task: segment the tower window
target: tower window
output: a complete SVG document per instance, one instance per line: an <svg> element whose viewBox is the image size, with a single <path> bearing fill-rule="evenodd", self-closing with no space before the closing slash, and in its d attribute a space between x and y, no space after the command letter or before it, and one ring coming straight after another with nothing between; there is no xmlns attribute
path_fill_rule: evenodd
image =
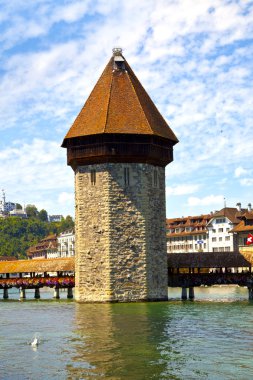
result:
<svg viewBox="0 0 253 380"><path fill-rule="evenodd" d="M158 174L156 168L153 173L153 179L154 187L157 187L158 185Z"/></svg>
<svg viewBox="0 0 253 380"><path fill-rule="evenodd" d="M125 167L124 170L124 182L125 186L129 186L130 184L130 169L127 167Z"/></svg>
<svg viewBox="0 0 253 380"><path fill-rule="evenodd" d="M90 172L91 176L91 185L95 186L96 182L96 170L91 170L91 174Z"/></svg>

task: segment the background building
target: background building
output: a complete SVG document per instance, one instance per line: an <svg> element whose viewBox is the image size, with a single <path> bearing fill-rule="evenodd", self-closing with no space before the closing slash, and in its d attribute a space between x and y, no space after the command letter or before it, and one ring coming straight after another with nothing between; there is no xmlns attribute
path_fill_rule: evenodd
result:
<svg viewBox="0 0 253 380"><path fill-rule="evenodd" d="M230 231L234 238L237 242L239 249L242 247L246 246L246 244L247 238L249 233L253 234L253 212L251 208L251 204L248 205L248 210L242 215L237 218L241 221Z"/></svg>
<svg viewBox="0 0 253 380"><path fill-rule="evenodd" d="M58 247L58 257L70 257L75 255L75 237L74 230L70 230L62 233L57 237Z"/></svg>
<svg viewBox="0 0 253 380"><path fill-rule="evenodd" d="M177 252L181 253L186 252L227 252L238 251L240 246L245 245L247 237L247 234L253 230L253 214L250 203L247 208L241 208L241 203L238 203L236 208L226 207L219 211L211 212L210 214L197 216L191 216L179 218L167 219L166 223L167 239L167 252L172 253Z"/></svg>
<svg viewBox="0 0 253 380"><path fill-rule="evenodd" d="M41 259L66 257L70 257L75 255L75 236L73 230L69 230L60 234L59 236L55 235L55 234L47 236L38 243L27 250L27 254L28 258L33 259Z"/></svg>
<svg viewBox="0 0 253 380"><path fill-rule="evenodd" d="M26 252L29 259L38 259L57 258L58 256L58 249L57 236L54 234L46 237L40 241L40 242L33 246L29 248Z"/></svg>
<svg viewBox="0 0 253 380"><path fill-rule="evenodd" d="M16 203L10 202L8 201L7 203L6 200L5 192L2 188L2 197L0 201L0 214L5 215L9 214L8 213L16 208Z"/></svg>
<svg viewBox="0 0 253 380"><path fill-rule="evenodd" d="M26 212L22 209L15 209L17 208L13 209L13 210L9 212L9 216L22 218L25 219L27 218L27 216Z"/></svg>
<svg viewBox="0 0 253 380"><path fill-rule="evenodd" d="M243 215L247 212L247 208L241 208L241 203L238 203L236 208L226 207L214 213L212 217L207 226L208 230L209 240L209 251L213 252L217 252L228 251L226 252L234 251L238 251L239 243L238 239L236 234L230 233L240 222Z"/></svg>
<svg viewBox="0 0 253 380"><path fill-rule="evenodd" d="M49 215L48 218L49 222L61 222L63 218L63 215Z"/></svg>
<svg viewBox="0 0 253 380"><path fill-rule="evenodd" d="M166 222L167 244L167 253L178 252L204 252L208 251L207 224L212 216L208 214L207 215L193 216L178 218L167 219Z"/></svg>

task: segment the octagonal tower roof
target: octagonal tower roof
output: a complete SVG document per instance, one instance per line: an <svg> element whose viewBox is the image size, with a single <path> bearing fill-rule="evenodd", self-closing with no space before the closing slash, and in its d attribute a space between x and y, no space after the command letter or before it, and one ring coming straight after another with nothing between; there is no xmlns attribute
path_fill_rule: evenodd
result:
<svg viewBox="0 0 253 380"><path fill-rule="evenodd" d="M113 55L104 70L83 107L65 137L62 146L66 147L67 140L87 136L106 134L120 134L151 135L161 137L171 141L172 145L177 144L178 140L135 75L131 68L125 59L120 48L117 48L113 50Z"/></svg>

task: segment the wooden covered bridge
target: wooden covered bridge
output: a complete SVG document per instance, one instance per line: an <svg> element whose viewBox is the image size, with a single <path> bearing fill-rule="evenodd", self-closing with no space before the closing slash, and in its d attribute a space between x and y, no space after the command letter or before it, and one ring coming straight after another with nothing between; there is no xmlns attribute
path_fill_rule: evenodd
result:
<svg viewBox="0 0 253 380"><path fill-rule="evenodd" d="M168 287L182 287L182 299L187 299L187 289L189 289L189 297L190 299L194 298L194 287L199 286L226 285L237 285L247 287L249 291L249 299L253 299L253 273L252 269L253 259L253 252L249 250L238 252L207 252L185 253L173 253L168 255Z"/></svg>
<svg viewBox="0 0 253 380"><path fill-rule="evenodd" d="M239 252L208 252L186 253L178 253L168 254L168 287L182 287L182 299L187 299L189 289L189 298L194 299L194 287L202 286L223 285L237 285L247 287L249 291L249 299L253 299L253 249L246 250ZM8 299L8 289L15 287L20 290L20 299L26 298L25 289L34 289L34 298L40 298L40 288L45 287L54 288L54 298L59 298L59 289L67 289L67 298L73 298L73 289L75 285L75 257L67 258L26 260L0 261L0 289L3 289L3 298Z"/></svg>
<svg viewBox="0 0 253 380"><path fill-rule="evenodd" d="M40 296L40 288L45 287L54 288L54 298L59 298L59 290L66 288L68 292L67 295L68 298L73 298L73 288L75 285L75 279L74 275L75 265L74 257L69 258L42 259L32 260L0 261L0 289L3 289L3 298L8 299L8 289L15 287L20 290L20 299L26 298L25 289L35 289L34 297L38 299Z"/></svg>

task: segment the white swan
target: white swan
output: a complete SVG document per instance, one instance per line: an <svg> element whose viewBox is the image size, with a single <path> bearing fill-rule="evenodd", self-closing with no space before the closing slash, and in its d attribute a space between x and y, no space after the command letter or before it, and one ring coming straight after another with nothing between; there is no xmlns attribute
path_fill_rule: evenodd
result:
<svg viewBox="0 0 253 380"><path fill-rule="evenodd" d="M32 339L32 340L28 343L32 346L30 347L37 348L41 341L40 336L40 334L39 333L35 333Z"/></svg>
<svg viewBox="0 0 253 380"><path fill-rule="evenodd" d="M37 347L39 343L38 339L35 337L33 341L31 343L32 348L33 347Z"/></svg>

